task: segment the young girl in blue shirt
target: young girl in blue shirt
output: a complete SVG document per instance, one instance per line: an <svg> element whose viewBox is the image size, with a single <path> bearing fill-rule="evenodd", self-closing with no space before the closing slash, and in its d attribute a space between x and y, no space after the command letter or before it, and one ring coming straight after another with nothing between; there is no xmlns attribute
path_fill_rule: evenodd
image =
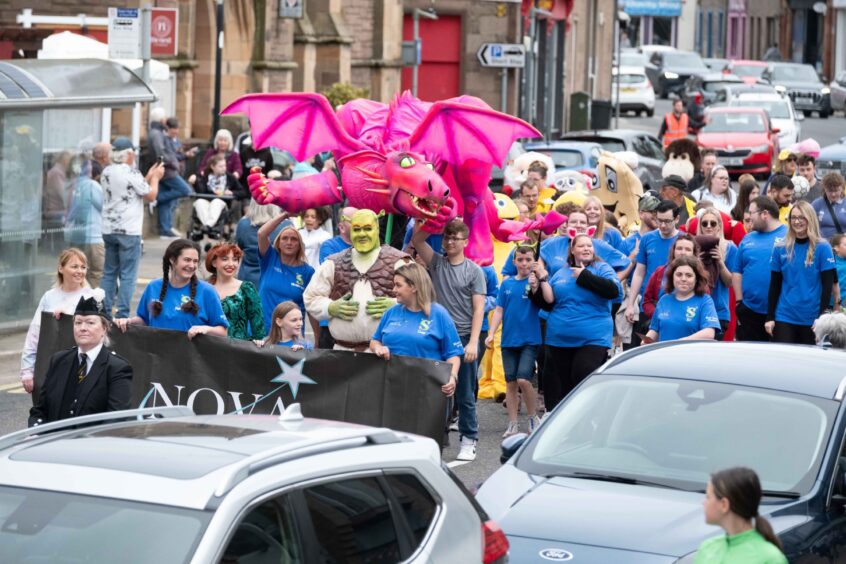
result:
<svg viewBox="0 0 846 564"><path fill-rule="evenodd" d="M645 345L652 342L684 339L714 339L716 332L721 328L712 297L708 294L708 277L700 260L693 256L683 256L673 260L667 270L665 295L660 298L651 321L650 329L643 341Z"/></svg>
<svg viewBox="0 0 846 564"><path fill-rule="evenodd" d="M163 257L163 277L152 281L147 285L136 310L136 316L114 320L115 325L124 332L130 325L145 325L157 328L187 332L189 340L200 333L225 337L229 325L214 287L206 282L198 280L196 273L199 265L199 248L196 243L185 239L177 239L168 246Z"/></svg>
<svg viewBox="0 0 846 564"><path fill-rule="evenodd" d="M295 351L302 350L313 350L313 345L302 339L303 317L298 305L292 301L285 301L276 306L272 314L270 332L267 339L255 342L260 346L271 344L288 347Z"/></svg>

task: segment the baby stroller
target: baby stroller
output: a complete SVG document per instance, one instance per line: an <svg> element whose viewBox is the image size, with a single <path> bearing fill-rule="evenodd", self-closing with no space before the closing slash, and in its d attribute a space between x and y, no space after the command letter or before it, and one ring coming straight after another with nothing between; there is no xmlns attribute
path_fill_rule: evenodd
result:
<svg viewBox="0 0 846 564"><path fill-rule="evenodd" d="M194 198L191 224L186 237L191 240L199 242L206 237L216 241L228 240L231 236L231 226L229 222L231 205L235 197L231 195L221 195L194 193L190 197Z"/></svg>

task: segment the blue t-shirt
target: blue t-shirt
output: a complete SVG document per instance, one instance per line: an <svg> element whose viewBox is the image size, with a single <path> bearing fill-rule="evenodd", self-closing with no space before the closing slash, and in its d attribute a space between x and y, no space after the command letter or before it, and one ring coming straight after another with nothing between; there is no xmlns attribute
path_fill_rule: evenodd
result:
<svg viewBox="0 0 846 564"><path fill-rule="evenodd" d="M273 311L278 304L288 300L293 301L298 305L305 316L303 294L315 271L311 266L306 263L298 266L290 266L282 263L276 250L271 246L261 258L260 266L261 270L259 293L261 298L265 327L272 327L272 317Z"/></svg>
<svg viewBox="0 0 846 564"><path fill-rule="evenodd" d="M588 345L604 346L610 348L613 334L613 321L611 315L611 305L614 300L605 298L577 284L570 268L566 267L558 270L549 280L553 290L555 301L547 323L546 344L557 347L578 347ZM594 262L586 268L594 274L614 281L618 288L618 295L622 293L621 286L613 269L606 262Z"/></svg>
<svg viewBox="0 0 846 564"><path fill-rule="evenodd" d="M840 298L841 304L846 304L846 300L844 300L844 296L846 296L846 259L842 258L838 256L835 256L835 262L837 273L837 277L839 285L840 293Z"/></svg>
<svg viewBox="0 0 846 564"><path fill-rule="evenodd" d="M443 254L443 233L439 234L430 234L425 241L431 246L435 253ZM413 221L409 221L406 228L403 243L403 249L407 248L411 243L411 239L413 234L413 229L414 225Z"/></svg>
<svg viewBox="0 0 846 564"><path fill-rule="evenodd" d="M813 201L811 205L817 214L820 226L821 236L826 239L829 239L838 232L834 219L825 200L825 195ZM839 202L830 204L842 230L846 230L846 197Z"/></svg>
<svg viewBox="0 0 846 564"><path fill-rule="evenodd" d="M626 246L625 241L621 233L615 227L606 225L603 235L602 240L620 252L626 254Z"/></svg>
<svg viewBox="0 0 846 564"><path fill-rule="evenodd" d="M781 272L783 277L782 287L775 314L775 320L797 325L812 326L819 314L822 289L821 272L836 269L832 248L827 241L822 240L816 243L812 265L806 266L805 261L809 245L808 242L794 244L793 257L788 257L786 247L782 244L774 247L771 260L771 271Z"/></svg>
<svg viewBox="0 0 846 564"><path fill-rule="evenodd" d="M686 300L682 301L678 300L674 292L665 295L659 300L652 318L650 328L658 333L660 341L666 341L680 339L691 335L705 328L712 328L716 331L720 329L719 321L714 303L710 295L704 294L700 296L694 294Z"/></svg>
<svg viewBox="0 0 846 564"><path fill-rule="evenodd" d="M570 239L566 236L555 236L542 241L540 248L540 258L543 259L550 277L554 275L559 269L565 266L569 247ZM615 273L624 270L631 264L628 257L614 248L603 240L593 239L595 255L611 266ZM511 277L516 276L517 270L513 262L514 252L513 248L501 271L502 275Z"/></svg>
<svg viewBox="0 0 846 564"><path fill-rule="evenodd" d="M729 289L718 276L711 294L713 300L717 311L718 319L728 321L731 319L729 304L730 295ZM737 260L738 250L736 246L733 242L727 241L726 254L724 260L726 268L730 273L734 273L738 272L738 264Z"/></svg>
<svg viewBox="0 0 846 564"><path fill-rule="evenodd" d="M496 306L499 284L495 268L491 265L481 267L485 277L486 287L486 293L485 300L483 321L481 329L482 332L489 330L489 314Z"/></svg>
<svg viewBox="0 0 846 564"><path fill-rule="evenodd" d="M743 304L751 310L759 314L766 314L768 307L768 295L770 280L770 263L774 246L783 241L788 229L786 225L780 224L775 230L764 233L753 231L747 234L742 240L738 248L737 259L737 272L742 275Z"/></svg>
<svg viewBox="0 0 846 564"><path fill-rule="evenodd" d="M321 264L331 255L347 249L351 247L351 244L346 242L340 235L338 235L322 243L319 250L319 263Z"/></svg>
<svg viewBox="0 0 846 564"><path fill-rule="evenodd" d="M500 286L496 302L496 306L503 308L501 347L521 347L527 345L541 345L541 336L539 318L539 308L530 300L528 279L509 278L504 280Z"/></svg>
<svg viewBox="0 0 846 564"><path fill-rule="evenodd" d="M666 239L662 238L659 231L655 230L645 234L641 237L640 244L637 256L637 263L645 265L646 270L640 290L640 294L642 295L650 278L656 269L660 266L668 263L670 248L678 236L678 231L672 236Z"/></svg>
<svg viewBox="0 0 846 564"><path fill-rule="evenodd" d="M373 337L394 354L444 361L450 358L462 355L464 350L456 328L446 309L438 303L432 303L430 307L430 316L427 317L423 311L412 312L400 303L388 309L382 317Z"/></svg>
<svg viewBox="0 0 846 564"><path fill-rule="evenodd" d="M150 282L145 289L135 312L148 326L163 329L168 329L188 332L191 327L200 325L229 327L229 323L223 311L220 299L213 286L206 282L198 280L194 300L199 309L197 314L188 313L181 310L182 305L190 300L190 283L178 289L169 285L164 299L161 313L154 317L150 308L152 302L159 299L163 281L159 278Z"/></svg>
<svg viewBox="0 0 846 564"><path fill-rule="evenodd" d="M639 230L634 232L624 239L624 248L622 251L626 257L630 257L641 239L642 235ZM633 268L628 275L627 282L630 287L631 285L635 269ZM645 285L649 279L644 279L644 283Z"/></svg>
<svg viewBox="0 0 846 564"><path fill-rule="evenodd" d="M296 341L292 339L287 341L278 341L277 345L290 348L296 345L302 346L304 350L314 350L313 344L307 341L296 340Z"/></svg>
<svg viewBox="0 0 846 564"><path fill-rule="evenodd" d="M258 230L260 226L252 226L249 218L245 217L238 222L236 229L236 242L238 246L244 253L238 275L238 279L244 281L251 281L258 289L260 278L260 254L258 250ZM280 223L270 236L270 242L274 241L276 237L285 227L293 226L292 222L286 219Z"/></svg>

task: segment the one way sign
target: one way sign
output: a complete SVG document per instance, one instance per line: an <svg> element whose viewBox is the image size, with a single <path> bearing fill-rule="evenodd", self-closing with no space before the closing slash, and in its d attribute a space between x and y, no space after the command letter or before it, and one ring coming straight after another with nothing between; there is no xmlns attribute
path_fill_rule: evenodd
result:
<svg viewBox="0 0 846 564"><path fill-rule="evenodd" d="M521 44L512 44L484 43L476 54L482 66L488 67L511 68L521 68L525 66L525 47Z"/></svg>

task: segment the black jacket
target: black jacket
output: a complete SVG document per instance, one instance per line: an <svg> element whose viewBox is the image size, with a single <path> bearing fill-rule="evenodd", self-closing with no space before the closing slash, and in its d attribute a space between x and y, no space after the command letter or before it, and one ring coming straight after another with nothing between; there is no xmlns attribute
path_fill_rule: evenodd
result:
<svg viewBox="0 0 846 564"><path fill-rule="evenodd" d="M77 392L78 404L74 411L74 416L79 416L112 411L130 409L130 399L132 375L132 367L126 360L104 346L95 360L87 376L79 385ZM57 421L66 417L62 417L60 411L65 389L70 378L76 378L75 369L77 362L78 348L74 347L68 350L57 352L51 357L44 384L40 391L38 403L31 408L28 426Z"/></svg>

